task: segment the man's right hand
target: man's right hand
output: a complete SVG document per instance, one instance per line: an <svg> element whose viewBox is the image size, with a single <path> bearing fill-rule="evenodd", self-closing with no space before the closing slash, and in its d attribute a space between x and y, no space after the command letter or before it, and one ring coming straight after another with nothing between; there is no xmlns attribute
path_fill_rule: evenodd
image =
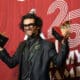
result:
<svg viewBox="0 0 80 80"><path fill-rule="evenodd" d="M4 50L2 49L4 48L0 47L0 51Z"/></svg>

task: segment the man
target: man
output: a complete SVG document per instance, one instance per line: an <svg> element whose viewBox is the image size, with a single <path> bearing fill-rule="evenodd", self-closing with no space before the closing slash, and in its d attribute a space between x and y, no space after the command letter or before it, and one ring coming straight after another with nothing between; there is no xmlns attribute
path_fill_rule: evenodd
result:
<svg viewBox="0 0 80 80"><path fill-rule="evenodd" d="M51 66L50 67L51 67L51 74L53 75L50 77L55 78L55 80L63 80L63 79L66 80L67 79L67 80L70 79L69 73L68 70L66 69L66 61L64 65L65 65L59 68L56 67L55 65L51 63ZM55 38L58 40L58 42L61 42L63 38L67 38L68 36L70 36L70 21L66 21L60 26L60 30L61 30L61 35L54 28L52 29L52 35L54 35ZM57 43L57 45L59 45L60 46L60 44ZM57 47L59 52L59 48ZM66 34L67 34L67 35ZM63 35L63 36L62 35ZM65 35L66 35L66 36Z"/></svg>
<svg viewBox="0 0 80 80"><path fill-rule="evenodd" d="M28 37L28 39L23 41L24 42L21 42L17 50L13 56L14 57L10 57L7 51L5 50L7 49L1 48L0 49L0 57L2 61L3 61L11 68L15 67L18 63L19 65L19 80L50 80L49 75L49 65L48 67L50 59L52 59L54 63L55 63L57 67L61 67L64 63L66 59L66 57L68 54L69 49L67 39L63 39L61 42L62 46L60 52L60 54L58 55L55 49L55 48L54 44L51 43L45 40L41 39L41 37L39 36L41 32L42 24L43 24L41 18L34 14L30 13L27 14L22 17L22 18L21 22L20 27L25 33Z"/></svg>

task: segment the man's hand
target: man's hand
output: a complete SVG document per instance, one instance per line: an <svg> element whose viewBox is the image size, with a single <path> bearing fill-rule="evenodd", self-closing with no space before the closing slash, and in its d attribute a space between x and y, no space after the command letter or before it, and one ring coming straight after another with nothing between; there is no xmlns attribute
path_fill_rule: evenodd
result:
<svg viewBox="0 0 80 80"><path fill-rule="evenodd" d="M0 51L4 50L2 49L4 48L0 47Z"/></svg>

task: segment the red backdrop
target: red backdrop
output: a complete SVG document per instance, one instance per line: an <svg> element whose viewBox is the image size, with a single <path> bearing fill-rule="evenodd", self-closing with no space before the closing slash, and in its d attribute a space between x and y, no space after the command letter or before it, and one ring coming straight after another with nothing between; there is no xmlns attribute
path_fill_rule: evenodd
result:
<svg viewBox="0 0 80 80"><path fill-rule="evenodd" d="M47 38L45 39L50 39L52 38L50 32L51 32L51 28L53 27L60 26L64 21L69 20L71 21L71 25L69 26L71 26L70 31L71 29L71 35L69 40L70 46L69 44L70 48L70 52L67 60L66 61L68 67L71 75L71 76L75 75L72 73L74 73L74 69L72 70L74 64L75 66L75 63L73 61L77 62L75 67L77 71L76 72L76 76L80 76L80 70L79 72L80 68L80 0L0 0L0 32L6 34L9 38L8 42L5 47L10 54L12 56L14 53L20 41L23 40L24 34L19 28L19 24L22 16L28 12L33 8L37 9L36 10L37 15L38 15L42 18L44 23L42 31L44 35ZM9 69L6 65L6 64L1 61L0 62L0 80L17 80L18 71L17 67L12 69ZM72 60L72 63L71 61Z"/></svg>

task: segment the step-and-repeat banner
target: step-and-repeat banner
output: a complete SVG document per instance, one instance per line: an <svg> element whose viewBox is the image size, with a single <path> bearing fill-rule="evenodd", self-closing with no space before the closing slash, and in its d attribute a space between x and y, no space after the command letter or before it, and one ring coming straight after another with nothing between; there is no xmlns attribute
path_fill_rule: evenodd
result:
<svg viewBox="0 0 80 80"><path fill-rule="evenodd" d="M24 15L32 9L34 8L36 10L36 14L42 18L44 23L43 25L42 32L45 38L45 39L49 40L53 38L51 34L51 29L57 27L57 31L60 32L58 29L62 23L63 23L68 20L70 21L70 30L71 34L69 40L69 45L70 49L68 57L66 61L66 68L64 74L68 74L65 76L76 77L80 77L80 0L0 0L0 32L6 35L9 39L5 47L10 54L10 56L12 56L16 50L20 41L22 41L24 37L24 33L19 29L19 24L22 16ZM8 66L6 66L6 64L1 61L0 62L0 80L17 80L18 76L18 67L16 67L12 69L8 68ZM60 75L57 77L61 77Z"/></svg>

